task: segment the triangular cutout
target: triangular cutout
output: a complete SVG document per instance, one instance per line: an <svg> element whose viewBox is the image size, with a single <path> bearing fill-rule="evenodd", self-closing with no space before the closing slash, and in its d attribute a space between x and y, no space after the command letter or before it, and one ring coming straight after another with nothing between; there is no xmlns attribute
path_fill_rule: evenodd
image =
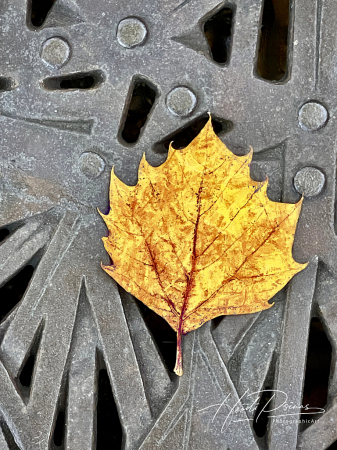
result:
<svg viewBox="0 0 337 450"><path fill-rule="evenodd" d="M105 450L108 448L112 448L117 450L122 448L122 444L123 434L117 408L114 398L110 380L106 366L102 354L98 351L98 359L99 369L97 379L98 392L97 396L96 421L97 425L96 438L97 439L96 450Z"/></svg>
<svg viewBox="0 0 337 450"><path fill-rule="evenodd" d="M233 30L233 25L234 7L229 5L221 5L212 11L199 20L197 24L187 32L173 38L171 39L182 44L186 47L191 49L205 56L214 62L223 65L228 64L230 56Z"/></svg>
<svg viewBox="0 0 337 450"><path fill-rule="evenodd" d="M185 124L182 128L180 128L152 146L155 153L166 154L168 151L170 143L172 143L173 148L178 149L184 148L192 142L192 141L199 133L205 125L209 118L209 114L205 113ZM213 116L212 121L213 128L216 134L220 136L227 133L233 129L233 123L229 120Z"/></svg>
<svg viewBox="0 0 337 450"><path fill-rule="evenodd" d="M2 255L4 269L1 273L0 282L0 322L7 318L11 311L17 306L24 296L36 270L49 244L53 229L57 224L59 220L56 215L49 211L42 214L38 214L27 221L20 220L6 225L2 228L4 238L0 246L0 250L5 251ZM16 252L21 252L21 256L13 258L14 262L8 264L8 255L12 254L16 257ZM35 240L41 236L41 241L36 244L30 245L31 240ZM48 225L46 227L43 220L47 220ZM25 258L31 258L27 261Z"/></svg>
<svg viewBox="0 0 337 450"><path fill-rule="evenodd" d="M270 424L269 417L269 411L271 408L271 401L273 396L274 390L275 371L277 356L276 351L273 354L272 360L270 363L267 375L264 382L263 388L261 389L259 402L256 404L256 408L254 411L254 415L252 424L255 432L258 437L262 438L266 441Z"/></svg>
<svg viewBox="0 0 337 450"><path fill-rule="evenodd" d="M171 39L195 51L204 55L205 56L209 56L209 47L206 39L202 32L201 28L199 24L195 26L187 32L179 36L173 37Z"/></svg>
<svg viewBox="0 0 337 450"><path fill-rule="evenodd" d="M16 443L13 434L5 421L1 421L0 425L3 437L5 441L5 445L7 444L7 449L10 450L20 450L20 448ZM1 450L3 450L2 447ZM4 449L5 450L6 450L6 448Z"/></svg>
<svg viewBox="0 0 337 450"><path fill-rule="evenodd" d="M36 269L42 258L44 252L44 248L42 248L33 256L29 262L9 279L5 284L0 287L0 322L3 321L18 304L24 296L32 279Z"/></svg>
<svg viewBox="0 0 337 450"><path fill-rule="evenodd" d="M65 374L60 391L60 397L58 403L57 409L56 410L54 426L52 432L52 442L55 448L59 449L64 450L65 446L66 438L66 416L68 396L68 382Z"/></svg>
<svg viewBox="0 0 337 450"><path fill-rule="evenodd" d="M208 43L209 49L209 55L212 59L215 62L223 65L229 62L231 47L233 28L233 8L226 5L217 10L203 22L203 31Z"/></svg>
<svg viewBox="0 0 337 450"><path fill-rule="evenodd" d="M151 333L156 343L162 357L165 362L168 369L169 369L172 373L175 365L176 355L177 338L176 333L166 321L140 301L136 299L137 304L142 315L143 319Z"/></svg>
<svg viewBox="0 0 337 450"><path fill-rule="evenodd" d="M1 243L6 239L12 235L15 231L24 226L26 222L24 220L21 220L7 224L4 225L0 227L0 243Z"/></svg>
<svg viewBox="0 0 337 450"><path fill-rule="evenodd" d="M42 337L44 326L44 321L42 320L35 334L31 347L21 368L18 378L18 387L21 392L21 395L26 404L28 403L30 396L31 388L33 380L35 365L36 367L36 361Z"/></svg>

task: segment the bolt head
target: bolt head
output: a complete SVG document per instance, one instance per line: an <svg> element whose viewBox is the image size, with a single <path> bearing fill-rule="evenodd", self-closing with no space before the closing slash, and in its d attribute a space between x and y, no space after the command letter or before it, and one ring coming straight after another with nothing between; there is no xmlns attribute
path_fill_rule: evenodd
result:
<svg viewBox="0 0 337 450"><path fill-rule="evenodd" d="M127 18L122 20L118 25L117 32L117 39L120 45L126 48L132 48L136 46L140 45L144 42L147 35L147 29L144 23L140 19L136 18Z"/></svg>
<svg viewBox="0 0 337 450"><path fill-rule="evenodd" d="M328 112L326 108L321 104L317 102L312 101L304 104L301 108L298 116L299 124L302 129L306 131L315 131L325 126L328 120Z"/></svg>
<svg viewBox="0 0 337 450"><path fill-rule="evenodd" d="M70 57L70 45L62 38L58 37L54 37L45 41L42 46L41 53L41 58L46 64L51 66L57 68L64 66L68 61Z"/></svg>
<svg viewBox="0 0 337 450"><path fill-rule="evenodd" d="M298 171L294 178L294 184L295 188L298 192L306 197L313 197L319 194L322 190L324 186L325 182L325 177L324 173L320 170L316 168L312 167L305 167Z"/></svg>
<svg viewBox="0 0 337 450"><path fill-rule="evenodd" d="M193 91L186 87L182 86L178 86L171 90L167 96L166 103L167 107L172 114L183 117L188 115L195 109L197 102L197 98Z"/></svg>
<svg viewBox="0 0 337 450"><path fill-rule="evenodd" d="M79 161L79 167L81 171L85 176L89 178L94 179L100 176L103 172L105 168L105 161L97 154L93 152L85 152L80 156Z"/></svg>

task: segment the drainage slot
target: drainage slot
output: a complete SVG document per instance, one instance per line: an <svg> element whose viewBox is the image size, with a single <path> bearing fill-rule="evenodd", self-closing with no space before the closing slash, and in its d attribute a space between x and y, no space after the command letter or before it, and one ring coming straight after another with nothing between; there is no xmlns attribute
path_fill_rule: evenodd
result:
<svg viewBox="0 0 337 450"><path fill-rule="evenodd" d="M178 149L182 149L189 145L192 141L200 132L207 122L209 118L208 114L204 114L191 122L184 127L171 134L159 142L154 145L153 152L166 154L172 141L173 148ZM229 132L233 129L233 124L231 121L219 118L212 117L212 123L214 131L218 135L222 135Z"/></svg>
<svg viewBox="0 0 337 450"><path fill-rule="evenodd" d="M30 0L29 11L30 17L29 19L31 23L34 27L38 28L42 26L45 20L55 1L56 0Z"/></svg>
<svg viewBox="0 0 337 450"><path fill-rule="evenodd" d="M1 228L3 229L0 229L0 243L6 239L9 235L10 233L9 229L5 228Z"/></svg>
<svg viewBox="0 0 337 450"><path fill-rule="evenodd" d="M32 379L33 372L35 364L35 355L31 354L33 355L30 355L25 364L21 372L19 379L21 384L25 387L30 387Z"/></svg>
<svg viewBox="0 0 337 450"><path fill-rule="evenodd" d="M151 333L166 364L168 368L172 373L175 365L177 340L176 333L164 319L154 312L143 303L137 300L137 303L140 310L143 318Z"/></svg>
<svg viewBox="0 0 337 450"><path fill-rule="evenodd" d="M262 78L271 81L284 81L288 74L288 58L290 10L290 0L264 0L263 6L262 19L259 41L257 62L256 69L256 74Z"/></svg>
<svg viewBox="0 0 337 450"><path fill-rule="evenodd" d="M20 450L14 439L13 435L7 424L5 422L1 422L0 427L1 425L2 432L6 442L9 450Z"/></svg>
<svg viewBox="0 0 337 450"><path fill-rule="evenodd" d="M253 427L255 432L258 437L262 438L266 434L270 412L268 412L271 408L266 405L270 405L270 401L273 394L272 387L266 387L263 391L257 408L254 416L253 423ZM266 409L266 411L263 410Z"/></svg>
<svg viewBox="0 0 337 450"><path fill-rule="evenodd" d="M33 378L36 359L40 345L41 340L43 331L44 322L42 321L33 339L31 347L29 351L26 356L26 359L23 364L18 378L19 378L18 388L20 389L23 398L26 404L28 403L30 395Z"/></svg>
<svg viewBox="0 0 337 450"><path fill-rule="evenodd" d="M307 358L303 396L302 403L303 406L308 405L313 408L324 408L327 402L328 389L332 352L332 348L327 336L319 319L317 318L312 318L310 327ZM311 411L306 411L303 407L302 412L301 419L318 419L322 414L307 414Z"/></svg>
<svg viewBox="0 0 337 450"><path fill-rule="evenodd" d="M65 411L60 411L58 414L55 426L53 440L56 447L62 447L64 442L65 433L66 425L66 416Z"/></svg>
<svg viewBox="0 0 337 450"><path fill-rule="evenodd" d="M66 378L67 374L64 375L60 389L60 395L55 413L51 439L51 443L50 450L65 450L66 444L67 422L68 393L68 381ZM42 326L40 326L40 330L37 336L37 339L40 339L42 334Z"/></svg>
<svg viewBox="0 0 337 450"><path fill-rule="evenodd" d="M144 80L138 80L133 85L132 93L129 100L127 110L124 121L121 126L122 130L120 133L122 143L133 144L137 142L140 136L141 132L147 121L156 99L157 92L154 85Z"/></svg>
<svg viewBox="0 0 337 450"><path fill-rule="evenodd" d="M35 268L31 265L27 265L22 269L13 277L5 284L0 288L0 296L1 300L0 305L0 322L11 311L22 298L26 290L33 275Z"/></svg>
<svg viewBox="0 0 337 450"><path fill-rule="evenodd" d="M97 87L105 81L105 78L103 72L99 70L88 72L80 72L58 77L52 77L44 79L42 83L43 88L49 90L87 90L92 89Z"/></svg>
<svg viewBox="0 0 337 450"><path fill-rule="evenodd" d="M106 369L100 369L98 376L98 390L97 413L97 443L96 450L105 450L108 448L112 448L116 450L121 449L122 443L122 430L116 406L114 399L109 377Z"/></svg>
<svg viewBox="0 0 337 450"><path fill-rule="evenodd" d="M214 61L220 64L224 64L229 61L232 37L233 19L233 10L227 7L224 7L205 22L203 29L209 46L211 56Z"/></svg>

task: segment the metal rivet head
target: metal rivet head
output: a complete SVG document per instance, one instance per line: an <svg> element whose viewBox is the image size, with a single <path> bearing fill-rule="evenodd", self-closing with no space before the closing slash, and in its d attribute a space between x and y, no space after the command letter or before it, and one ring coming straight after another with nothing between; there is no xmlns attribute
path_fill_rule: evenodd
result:
<svg viewBox="0 0 337 450"><path fill-rule="evenodd" d="M53 37L44 42L42 46L41 55L42 60L47 64L54 67L61 67L67 63L70 57L70 47L68 43L62 38L57 37Z"/></svg>
<svg viewBox="0 0 337 450"><path fill-rule="evenodd" d="M321 104L317 102L308 102L302 106L299 112L298 118L300 127L306 131L315 131L325 126L328 120L328 113L326 108Z"/></svg>
<svg viewBox="0 0 337 450"><path fill-rule="evenodd" d="M193 91L188 88L183 86L179 86L170 91L166 99L166 103L167 107L172 114L179 116L185 116L189 114L193 111L195 107L197 102L197 98Z"/></svg>
<svg viewBox="0 0 337 450"><path fill-rule="evenodd" d="M132 48L139 45L143 43L146 37L147 33L147 29L144 23L140 19L134 18L126 18L121 21L118 25L117 32L117 39L120 45L126 48Z"/></svg>
<svg viewBox="0 0 337 450"><path fill-rule="evenodd" d="M303 169L299 170L295 176L294 180L294 184L295 188L298 192L306 197L313 197L319 194L322 190L324 186L325 182L325 176L323 172L316 168L312 167L304 167Z"/></svg>
<svg viewBox="0 0 337 450"><path fill-rule="evenodd" d="M105 161L97 154L93 152L84 152L80 157L79 161L79 165L81 172L89 178L95 179L103 173L105 166Z"/></svg>

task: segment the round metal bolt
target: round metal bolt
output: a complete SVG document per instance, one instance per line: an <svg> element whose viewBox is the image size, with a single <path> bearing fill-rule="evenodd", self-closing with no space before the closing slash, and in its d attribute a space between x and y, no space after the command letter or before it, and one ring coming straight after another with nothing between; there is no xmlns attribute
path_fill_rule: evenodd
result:
<svg viewBox="0 0 337 450"><path fill-rule="evenodd" d="M294 180L294 184L295 188L298 192L306 197L313 197L319 194L322 190L324 186L325 182L325 176L319 169L312 167L304 167L303 169L299 170L295 176Z"/></svg>
<svg viewBox="0 0 337 450"><path fill-rule="evenodd" d="M49 39L43 43L41 53L41 57L45 63L51 66L56 67L61 67L66 64L70 57L70 47L68 43L62 38L54 37Z"/></svg>
<svg viewBox="0 0 337 450"><path fill-rule="evenodd" d="M147 29L144 23L140 19L134 18L126 18L121 21L118 25L117 32L117 39L120 45L126 48L132 48L139 45L143 43L147 35Z"/></svg>
<svg viewBox="0 0 337 450"><path fill-rule="evenodd" d="M317 102L311 102L306 103L302 106L299 112L298 118L300 127L306 131L314 131L319 129L326 125L328 118L328 113L325 107L321 104Z"/></svg>
<svg viewBox="0 0 337 450"><path fill-rule="evenodd" d="M166 99L166 103L167 107L172 114L179 116L185 116L189 114L193 111L195 107L197 102L197 98L193 91L188 88L183 86L179 86L170 91Z"/></svg>
<svg viewBox="0 0 337 450"><path fill-rule="evenodd" d="M93 152L85 152L80 156L79 161L79 167L83 174L90 178L94 179L98 177L103 173L105 166L105 161L97 154Z"/></svg>

